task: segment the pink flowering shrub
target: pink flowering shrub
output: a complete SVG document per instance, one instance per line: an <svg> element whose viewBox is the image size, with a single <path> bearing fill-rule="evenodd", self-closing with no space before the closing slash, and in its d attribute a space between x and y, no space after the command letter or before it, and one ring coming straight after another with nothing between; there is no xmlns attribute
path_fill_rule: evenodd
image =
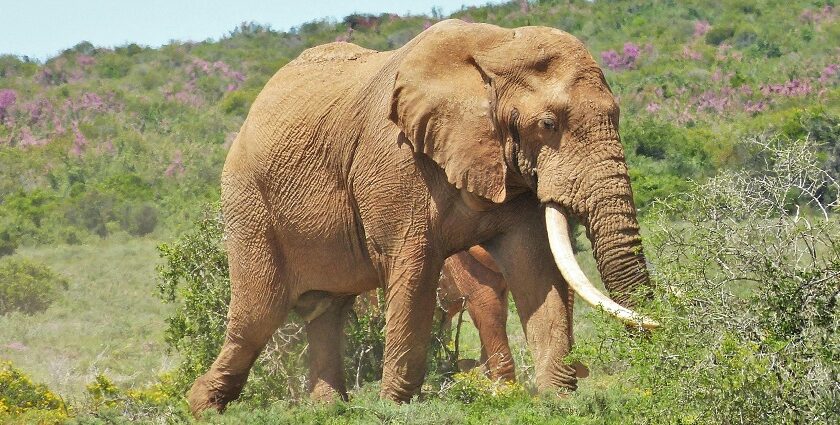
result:
<svg viewBox="0 0 840 425"><path fill-rule="evenodd" d="M694 31L693 36L696 38L703 37L711 28L710 22L703 20L699 21L695 21L694 26Z"/></svg>
<svg viewBox="0 0 840 425"><path fill-rule="evenodd" d="M77 157L81 156L85 149L88 143L86 138L79 128L77 121L73 121L71 125L74 136L72 145L69 152L72 155Z"/></svg>
<svg viewBox="0 0 840 425"><path fill-rule="evenodd" d="M791 80L781 84L767 84L761 85L760 90L765 96L778 95L787 97L804 96L812 92L812 87L810 81L795 79L796 80Z"/></svg>
<svg viewBox="0 0 840 425"><path fill-rule="evenodd" d="M818 80L821 84L827 84L840 75L840 64L828 64L821 72L821 74Z"/></svg>
<svg viewBox="0 0 840 425"><path fill-rule="evenodd" d="M20 140L18 146L22 148L43 146L48 142L43 139L37 139L32 133L30 127L24 127L21 131Z"/></svg>
<svg viewBox="0 0 840 425"><path fill-rule="evenodd" d="M699 52L693 50L689 47L687 46L683 46L683 50L682 55L683 58L695 61L698 61L702 59L702 54Z"/></svg>
<svg viewBox="0 0 840 425"><path fill-rule="evenodd" d="M834 9L831 5L827 5L820 10L806 9L802 11L799 17L801 21L806 23L815 24L823 22L832 20L834 17Z"/></svg>
<svg viewBox="0 0 840 425"><path fill-rule="evenodd" d="M9 112L11 108L15 105L17 98L17 94L15 90L9 89L0 89L0 122L4 119Z"/></svg>
<svg viewBox="0 0 840 425"><path fill-rule="evenodd" d="M640 50L639 46L631 42L626 42L623 47L623 52L620 54L614 50L612 50L601 52L601 57L605 66L614 71L618 71L636 68L636 63L640 54Z"/></svg>
<svg viewBox="0 0 840 425"><path fill-rule="evenodd" d="M76 64L82 67L88 67L94 65L96 61L94 57L87 55L84 54L80 54L76 56L75 61L76 59Z"/></svg>
<svg viewBox="0 0 840 425"><path fill-rule="evenodd" d="M106 104L104 100L98 94L91 92L87 92L82 95L78 105L81 108L97 112L104 112L108 109Z"/></svg>

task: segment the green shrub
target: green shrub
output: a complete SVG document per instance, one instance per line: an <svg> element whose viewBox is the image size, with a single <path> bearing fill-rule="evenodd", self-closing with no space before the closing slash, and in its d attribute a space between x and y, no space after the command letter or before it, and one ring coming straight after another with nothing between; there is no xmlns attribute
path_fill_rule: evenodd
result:
<svg viewBox="0 0 840 425"><path fill-rule="evenodd" d="M129 72L133 64L131 60L126 56L120 55L115 53L101 56L96 64L96 68L99 75L104 78L115 79L125 77Z"/></svg>
<svg viewBox="0 0 840 425"><path fill-rule="evenodd" d="M259 92L259 90L251 89L243 89L229 92L223 97L220 103L221 110L226 113L244 117L247 113L251 105Z"/></svg>
<svg viewBox="0 0 840 425"><path fill-rule="evenodd" d="M219 352L224 338L230 294L227 257L222 242L223 224L218 205L205 211L204 217L196 222L193 228L173 243L160 245L159 250L164 262L157 270L159 275L158 295L166 302L177 304L176 312L167 319L166 341L181 356L181 363L173 374L168 391L174 395L183 394L197 377L208 369ZM292 319L278 329L254 365L241 399L258 404L280 400L296 400L305 396L307 370L305 350L306 346L303 324L292 313ZM384 297L380 292L379 297L364 298L358 302L344 329L347 338L344 363L351 386L360 387L363 383L380 379L384 346ZM446 351L448 328L438 327L430 351L429 372L438 380L453 369Z"/></svg>
<svg viewBox="0 0 840 425"><path fill-rule="evenodd" d="M658 203L651 212L646 251L651 262L657 293L651 310L664 325L644 338L628 338L624 327L596 316L597 338L581 338L575 352L595 363L625 366L620 380L645 395L628 407L628 414L640 423L833 423L840 408L840 389L836 384L840 373L837 292L840 269L840 222L831 211L839 202L819 197L815 189L837 184L821 166L812 142L754 139L766 161L764 169L724 172L687 192Z"/></svg>
<svg viewBox="0 0 840 425"><path fill-rule="evenodd" d="M124 204L118 218L121 228L130 234L136 236L143 236L148 234L155 230L158 222L158 212L157 208L153 203L147 202L129 203Z"/></svg>
<svg viewBox="0 0 840 425"><path fill-rule="evenodd" d="M716 25L711 28L705 35L705 40L708 44L715 45L719 45L725 41L733 37L735 33L735 28L731 26L725 25Z"/></svg>
<svg viewBox="0 0 840 425"><path fill-rule="evenodd" d="M0 314L5 314L14 311L18 311L28 314L32 314L44 310L59 297L60 291L68 289L68 282L63 278L44 265L22 259L8 257L0 260Z"/></svg>
<svg viewBox="0 0 840 425"><path fill-rule="evenodd" d="M0 233L0 257L10 255L14 253L18 246L18 240L7 230L2 230Z"/></svg>
<svg viewBox="0 0 840 425"><path fill-rule="evenodd" d="M0 422L7 423L28 423L51 424L63 423L69 417L64 401L42 384L34 384L30 378L19 370L13 367L10 362L0 362Z"/></svg>
<svg viewBox="0 0 840 425"><path fill-rule="evenodd" d="M498 407L502 407L520 399L527 399L531 397L521 384L504 381L491 381L478 367L469 371L455 374L452 381L443 387L439 392L443 398L467 404L478 403Z"/></svg>
<svg viewBox="0 0 840 425"><path fill-rule="evenodd" d="M227 257L222 244L223 224L217 206L207 212L191 231L171 244L162 244L158 247L165 264L158 267L160 281L158 286L160 295L164 301L177 304L176 313L167 319L166 342L180 353L181 362L174 374L169 391L178 395L183 394L197 377L208 369L217 355L224 339L230 293ZM278 399L298 398L304 394L306 372L303 363L305 344L302 324L292 321L279 329L253 367L242 399L260 403Z"/></svg>

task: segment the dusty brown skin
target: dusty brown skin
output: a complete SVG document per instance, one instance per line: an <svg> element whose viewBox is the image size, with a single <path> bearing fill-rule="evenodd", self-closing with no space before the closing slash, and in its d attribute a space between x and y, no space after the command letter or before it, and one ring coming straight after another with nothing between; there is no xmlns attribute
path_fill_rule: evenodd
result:
<svg viewBox="0 0 840 425"><path fill-rule="evenodd" d="M481 356L478 362L468 359L458 361L462 371L479 365L492 380L516 381L515 366L506 331L508 304L508 287L501 272L490 254L477 244L466 251L458 253L446 259L443 267L439 284L439 301L446 311L449 322L465 308L478 331L481 345ZM578 378L587 377L589 373L588 369L579 362L573 363Z"/></svg>
<svg viewBox="0 0 840 425"><path fill-rule="evenodd" d="M448 20L435 25L398 50L380 53L342 42L312 48L276 73L257 98L230 151L221 177L232 290L225 344L212 367L196 381L188 396L193 413L210 408L222 409L241 392L250 367L270 336L293 308L308 320L312 393L316 398L346 397L341 361L342 315L351 296L381 286L387 290L386 341L381 397L404 402L419 392L423 380L439 271L447 257L479 243L493 256L513 296L534 359L538 388L576 388L574 369L562 361L572 345L572 293L553 260L546 234L544 205L554 203L586 225L601 276L613 299L626 306L633 289L648 282L624 155L618 133L619 109L595 61L575 37L554 29L539 27L512 29Z"/></svg>
<svg viewBox="0 0 840 425"><path fill-rule="evenodd" d="M479 246L474 246L468 251L458 253L446 259L441 274L439 296L442 305L446 310L450 321L465 307L479 333L481 345L481 356L479 364L486 368L490 379L515 380L515 368L506 332L507 312L507 297L508 289L504 278L489 253Z"/></svg>

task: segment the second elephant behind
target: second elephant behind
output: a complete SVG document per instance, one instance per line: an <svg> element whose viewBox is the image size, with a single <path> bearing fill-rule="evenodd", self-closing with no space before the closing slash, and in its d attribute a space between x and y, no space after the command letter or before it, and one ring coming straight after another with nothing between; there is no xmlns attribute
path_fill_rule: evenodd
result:
<svg viewBox="0 0 840 425"><path fill-rule="evenodd" d="M473 324L477 328L481 345L480 365L485 368L491 379L512 381L516 380L515 367L506 329L508 306L508 287L500 270L490 254L479 246L473 246L467 251L463 251L452 256L447 259L442 270L439 289L439 299L450 320L464 308L468 311ZM576 374L579 378L587 377L589 372L585 365L574 363Z"/></svg>

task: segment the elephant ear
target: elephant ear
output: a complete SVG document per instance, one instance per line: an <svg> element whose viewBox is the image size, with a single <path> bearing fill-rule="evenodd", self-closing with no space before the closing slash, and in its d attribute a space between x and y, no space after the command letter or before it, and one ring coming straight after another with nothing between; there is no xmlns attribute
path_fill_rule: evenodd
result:
<svg viewBox="0 0 840 425"><path fill-rule="evenodd" d="M460 21L452 20L439 23L426 30L415 43L406 46L407 52L398 67L391 102L390 120L397 124L416 153L422 153L434 160L444 171L451 184L497 203L502 202L506 196L506 167L503 155L502 139L495 123L496 97L491 78L476 60L476 53L498 44L505 35L500 29L478 24L467 24Z"/></svg>

